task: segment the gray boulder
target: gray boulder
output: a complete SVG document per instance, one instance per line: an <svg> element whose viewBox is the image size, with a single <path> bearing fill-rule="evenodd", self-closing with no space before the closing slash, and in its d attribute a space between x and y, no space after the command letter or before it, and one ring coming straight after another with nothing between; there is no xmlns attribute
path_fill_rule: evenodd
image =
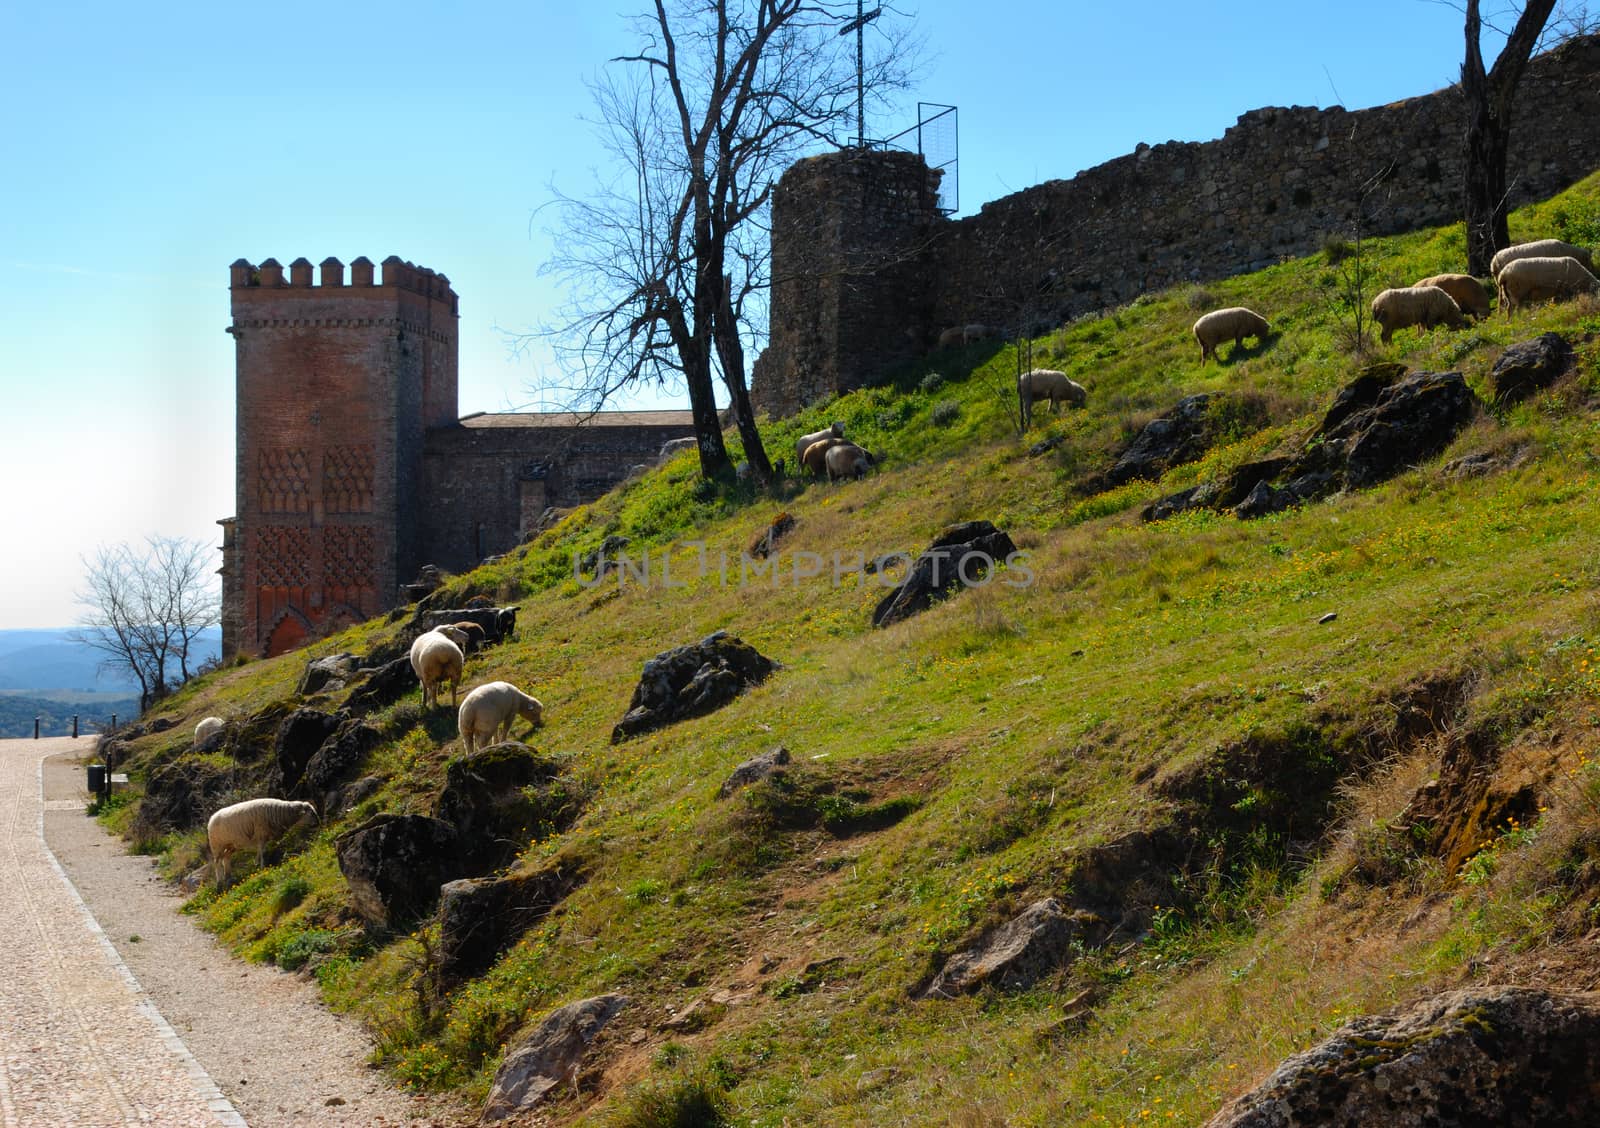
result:
<svg viewBox="0 0 1600 1128"><path fill-rule="evenodd" d="M274 760L267 786L270 794L288 798L298 790L307 766L326 740L339 728L343 717L307 707L294 710L278 727L273 746Z"/></svg>
<svg viewBox="0 0 1600 1128"><path fill-rule="evenodd" d="M496 1074L480 1120L484 1122L497 1121L535 1107L544 1096L559 1085L574 1082L585 1052L598 1034L630 1001L622 995L603 995L569 1004L547 1015L538 1025L521 1036L509 1050Z"/></svg>
<svg viewBox="0 0 1600 1128"><path fill-rule="evenodd" d="M346 699L345 708L354 713L363 714L388 706L419 687L420 683L407 655L394 659L370 671L364 682L353 690Z"/></svg>
<svg viewBox="0 0 1600 1128"><path fill-rule="evenodd" d="M1065 912L1056 898L1046 898L1028 907L1020 915L989 934L977 946L951 957L939 974L920 995L924 998L951 998L989 984L1005 989L1022 989L1072 962L1073 942L1082 936L1091 914Z"/></svg>
<svg viewBox="0 0 1600 1128"><path fill-rule="evenodd" d="M768 778L782 771L791 761L790 752L781 746L745 761L737 766L719 788L718 799L725 799L741 788Z"/></svg>
<svg viewBox="0 0 1600 1128"><path fill-rule="evenodd" d="M1493 1125L1499 1128L1582 1128L1596 1123L1600 1102L1600 996L1508 987L1461 990L1438 995L1403 1013L1361 1017L1346 1024L1320 1045L1286 1059L1257 1089L1231 1102L1208 1122L1208 1128L1402 1128Z"/></svg>
<svg viewBox="0 0 1600 1128"><path fill-rule="evenodd" d="M465 874L480 875L509 863L533 839L566 829L582 809L576 790L558 778L559 764L516 742L506 742L451 761L446 768L446 783L435 805L434 816L454 826L458 841L458 851Z"/></svg>
<svg viewBox="0 0 1600 1128"><path fill-rule="evenodd" d="M1496 362L1490 373L1490 382L1496 402L1512 403L1549 386L1569 371L1575 362L1575 354L1570 344L1558 333L1548 332L1532 340L1511 345Z"/></svg>
<svg viewBox="0 0 1600 1128"><path fill-rule="evenodd" d="M456 855L457 835L451 824L425 816L383 814L340 836L336 843L336 860L350 890L353 907L369 924L379 928L395 928L409 923L434 910L442 884L461 875L460 863Z"/></svg>
<svg viewBox="0 0 1600 1128"><path fill-rule="evenodd" d="M442 995L489 970L504 951L513 946L529 928L545 917L582 880L575 870L555 868L532 873L517 873L498 878L462 879L449 882L440 889L438 958L436 985Z"/></svg>
<svg viewBox="0 0 1600 1128"><path fill-rule="evenodd" d="M1203 393L1185 397L1168 413L1149 422L1119 458L1106 476L1113 485L1120 485L1134 479L1159 479L1167 470L1200 457L1210 444L1211 436L1207 418L1210 396Z"/></svg>
<svg viewBox="0 0 1600 1128"><path fill-rule="evenodd" d="M612 731L612 743L720 708L753 686L761 683L778 665L741 640L720 630L700 641L665 651L646 661L626 713Z"/></svg>
<svg viewBox="0 0 1600 1128"><path fill-rule="evenodd" d="M307 762L301 779L295 789L295 797L324 803L330 792L351 778L362 765L368 754L382 742L382 735L378 730L345 714L340 714L343 718L337 729L325 739Z"/></svg>
<svg viewBox="0 0 1600 1128"><path fill-rule="evenodd" d="M313 660L308 662L296 690L299 695L306 696L323 692L336 692L343 689L355 672L359 662L358 656L350 653L342 653Z"/></svg>
<svg viewBox="0 0 1600 1128"><path fill-rule="evenodd" d="M912 563L903 582L880 601L873 612L873 626L885 627L924 611L962 586L980 581L997 563L1002 563L1017 550L1008 535L987 521L978 520L947 527Z"/></svg>

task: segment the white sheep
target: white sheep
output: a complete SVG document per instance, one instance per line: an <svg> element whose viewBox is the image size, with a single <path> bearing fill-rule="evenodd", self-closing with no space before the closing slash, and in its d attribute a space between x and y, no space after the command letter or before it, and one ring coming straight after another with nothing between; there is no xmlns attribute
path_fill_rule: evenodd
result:
<svg viewBox="0 0 1600 1128"><path fill-rule="evenodd" d="M1229 307L1204 314L1193 323L1192 332L1202 351L1202 365L1209 358L1217 355L1216 349L1224 340L1233 339L1236 349L1242 347L1246 337L1255 336L1259 342L1264 342L1270 331L1270 324L1257 313L1245 307Z"/></svg>
<svg viewBox="0 0 1600 1128"><path fill-rule="evenodd" d="M833 481L847 477L862 478L868 470L875 465L875 459L867 450L854 444L846 442L840 442L827 448L824 457L824 462L829 480Z"/></svg>
<svg viewBox="0 0 1600 1128"><path fill-rule="evenodd" d="M218 735L222 732L225 726L224 720L216 716L207 716L195 725L193 743L195 748L204 749Z"/></svg>
<svg viewBox="0 0 1600 1128"><path fill-rule="evenodd" d="M1436 286L1423 286L1390 288L1379 293L1370 304L1373 320L1382 327L1381 340L1386 344L1390 342L1395 331L1412 326L1419 326L1426 329L1441 324L1457 329L1464 328L1466 323L1460 308L1449 294Z"/></svg>
<svg viewBox="0 0 1600 1128"><path fill-rule="evenodd" d="M1514 261L1532 257L1557 258L1566 257L1575 259L1589 271L1594 269L1590 251L1557 239L1545 239L1512 245L1497 252L1492 258L1490 273L1497 278L1506 265Z"/></svg>
<svg viewBox="0 0 1600 1128"><path fill-rule="evenodd" d="M822 431L801 436L796 442L796 465L802 464L805 451L808 447L817 442L827 439L842 439L844 435L843 423L835 422Z"/></svg>
<svg viewBox="0 0 1600 1128"><path fill-rule="evenodd" d="M1570 257L1533 257L1516 259L1505 265L1497 276L1502 306L1509 317L1515 309L1532 302L1563 298L1594 291L1600 283L1578 260Z"/></svg>
<svg viewBox="0 0 1600 1128"><path fill-rule="evenodd" d="M438 705L438 687L445 679L450 682L452 693L452 706L456 705L457 691L464 664L463 646L467 636L454 628L446 626L420 634L410 647L410 663L423 688L423 706ZM451 633L462 641L451 638Z"/></svg>
<svg viewBox="0 0 1600 1128"><path fill-rule="evenodd" d="M308 802L283 800L272 798L256 798L226 806L213 814L207 822L207 837L216 883L220 885L226 880L233 852L252 847L256 849L258 866L263 864L266 845L307 821L315 823L318 817L315 807Z"/></svg>
<svg viewBox="0 0 1600 1128"><path fill-rule="evenodd" d="M1085 388L1060 371L1045 369L1034 369L1020 374L1018 378L1018 391L1023 423L1025 427L1031 422L1032 405L1039 400L1049 398L1052 413L1056 412L1058 403L1064 401L1073 406L1081 407L1085 405L1087 393Z"/></svg>
<svg viewBox="0 0 1600 1128"><path fill-rule="evenodd" d="M1489 295L1482 283L1471 275L1446 273L1431 276L1415 282L1414 286L1434 286L1443 290L1453 298L1463 314L1481 318L1486 317L1490 310Z"/></svg>
<svg viewBox="0 0 1600 1128"><path fill-rule="evenodd" d="M698 441L695 437L691 436L667 441L661 447L658 454L658 464L665 462L680 452L697 448Z"/></svg>
<svg viewBox="0 0 1600 1128"><path fill-rule="evenodd" d="M844 442L841 438L827 437L811 443L805 449L800 458L800 466L802 470L809 471L814 477L821 478L826 472L826 454L829 449Z"/></svg>
<svg viewBox="0 0 1600 1128"><path fill-rule="evenodd" d="M458 713L458 730L464 742L467 754L473 753L475 738L481 738L483 747L509 739L514 721L520 716L536 728L542 723L542 704L507 681L497 681L473 688L463 700Z"/></svg>

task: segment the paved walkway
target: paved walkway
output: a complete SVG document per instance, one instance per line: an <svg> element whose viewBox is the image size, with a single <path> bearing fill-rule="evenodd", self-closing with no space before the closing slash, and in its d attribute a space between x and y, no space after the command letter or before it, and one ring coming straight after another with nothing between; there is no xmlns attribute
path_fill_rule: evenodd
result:
<svg viewBox="0 0 1600 1128"><path fill-rule="evenodd" d="M43 841L42 760L55 753L89 750L90 739L0 740L0 1124L8 1128L83 1128L130 1125L190 1126L241 1126L245 1123L158 1012L110 944Z"/></svg>

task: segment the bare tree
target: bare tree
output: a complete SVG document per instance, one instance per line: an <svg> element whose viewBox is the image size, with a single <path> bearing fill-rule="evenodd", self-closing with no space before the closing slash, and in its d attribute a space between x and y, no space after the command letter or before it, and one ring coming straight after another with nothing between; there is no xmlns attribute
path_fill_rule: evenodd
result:
<svg viewBox="0 0 1600 1128"><path fill-rule="evenodd" d="M725 385L746 457L756 478L769 484L772 472L755 423L746 380L745 348L762 334L770 270L769 205L775 179L795 160L820 146L841 145L858 97L854 52L838 33L855 6L821 0L656 0L653 11L632 21L641 48L615 60L594 86L599 129L619 172L582 199L558 193L557 251L543 271L560 279L572 299L550 331L558 357L591 410L633 384L682 385L689 398L704 476L721 476L731 468L715 403L715 380ZM905 43L878 32L879 46L865 59L864 86L877 99L905 85L909 56Z"/></svg>
<svg viewBox="0 0 1600 1128"><path fill-rule="evenodd" d="M142 555L126 544L100 548L92 559L85 560L86 587L77 598L86 610L71 638L105 654L104 668L131 673L139 683L141 710L192 677L191 660L197 638L221 619L219 597L209 578L210 547L200 541L151 536Z"/></svg>
<svg viewBox="0 0 1600 1128"><path fill-rule="evenodd" d="M1486 72L1479 42L1482 29L1479 0L1465 0L1465 57L1461 71L1461 87L1467 112L1464 200L1470 274L1487 275L1494 252L1509 245L1507 175L1506 171L1513 102L1519 81L1556 5L1556 0L1528 0L1522 8L1493 67Z"/></svg>

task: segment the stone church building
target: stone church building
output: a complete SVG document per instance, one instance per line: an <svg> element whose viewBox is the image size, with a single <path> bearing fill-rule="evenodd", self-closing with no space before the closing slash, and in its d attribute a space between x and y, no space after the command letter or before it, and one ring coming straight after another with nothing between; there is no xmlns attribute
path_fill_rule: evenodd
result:
<svg viewBox="0 0 1600 1128"><path fill-rule="evenodd" d="M567 413L480 413L458 418L458 299L445 276L390 256L379 268L363 256L348 265L326 258L314 284L312 263L301 257L286 269L272 258L256 266L242 259L231 265L231 327L236 349L236 515L223 520L223 654L279 654L314 638L386 611L401 601L400 590L426 564L460 572L521 542L547 508L590 502L624 479L634 465L654 462L664 441L694 434L689 411L602 412L586 418Z"/></svg>

